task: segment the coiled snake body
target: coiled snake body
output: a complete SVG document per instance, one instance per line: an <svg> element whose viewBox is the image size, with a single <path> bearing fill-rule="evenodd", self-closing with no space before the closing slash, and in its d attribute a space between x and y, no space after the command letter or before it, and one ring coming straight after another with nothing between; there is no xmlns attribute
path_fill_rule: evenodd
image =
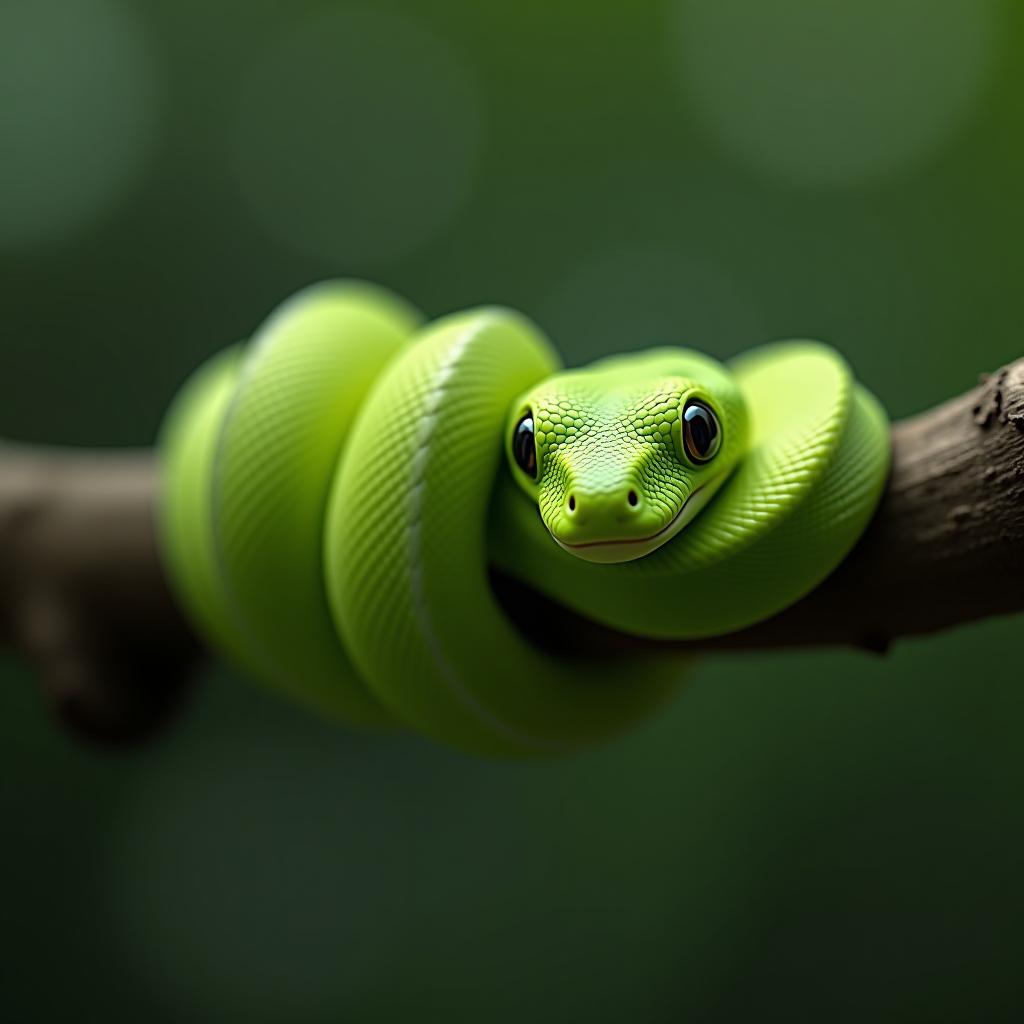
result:
<svg viewBox="0 0 1024 1024"><path fill-rule="evenodd" d="M211 642L255 676L355 725L406 725L468 750L498 754L542 753L578 746L622 730L665 699L683 677L687 659L655 648L626 662L566 661L529 644L506 618L488 586L489 564L589 619L641 637L687 639L730 632L777 613L810 590L838 564L867 524L883 488L889 457L886 415L834 349L804 340L763 346L725 365L689 349L663 348L609 359L564 372L552 347L532 323L507 309L485 307L424 324L414 309L381 288L354 282L330 282L306 290L279 307L248 344L218 354L192 375L169 412L162 431L161 548L180 601ZM547 629L565 628L553 615Z"/></svg>

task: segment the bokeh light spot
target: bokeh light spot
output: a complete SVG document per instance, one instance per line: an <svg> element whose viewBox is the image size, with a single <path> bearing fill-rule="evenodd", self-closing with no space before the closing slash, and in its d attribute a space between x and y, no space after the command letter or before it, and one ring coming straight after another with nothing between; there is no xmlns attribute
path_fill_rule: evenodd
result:
<svg viewBox="0 0 1024 1024"><path fill-rule="evenodd" d="M288 245L314 258L358 267L385 264L414 251L451 223L472 189L480 130L478 89L448 44L407 17L360 8L331 13L308 20L257 61L244 90L233 135L233 157L242 194L264 226Z"/></svg>
<svg viewBox="0 0 1024 1024"><path fill-rule="evenodd" d="M759 0L679 0L672 16L678 77L687 104L735 157L790 185L820 187L853 185L881 180L929 158L961 128L989 80L995 57L998 23L998 0L776 0L770 4Z"/></svg>
<svg viewBox="0 0 1024 1024"><path fill-rule="evenodd" d="M156 70L149 39L131 14L114 0L4 0L0 12L0 251L60 240L100 218L124 197L149 153L156 126Z"/></svg>

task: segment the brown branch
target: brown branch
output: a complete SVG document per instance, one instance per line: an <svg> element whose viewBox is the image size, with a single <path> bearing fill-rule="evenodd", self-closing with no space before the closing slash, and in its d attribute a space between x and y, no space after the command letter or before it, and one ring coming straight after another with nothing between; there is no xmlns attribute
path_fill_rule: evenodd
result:
<svg viewBox="0 0 1024 1024"><path fill-rule="evenodd" d="M4 445L0 449L0 642L18 649L36 669L44 692L58 717L80 733L105 741L143 739L161 726L180 703L201 649L171 598L157 555L153 516L157 466L151 452L54 450Z"/></svg>
<svg viewBox="0 0 1024 1024"><path fill-rule="evenodd" d="M175 708L202 647L174 605L158 560L153 525L156 479L154 458L147 452L82 452L0 447L0 641L21 650L39 672L45 691L63 719L89 734L106 738L130 738L150 732ZM774 618L737 633L695 643L670 645L685 650L740 650L844 644L882 652L898 637L935 632L963 623L1024 610L1024 363L1023 359L989 377L969 393L893 427L893 469L882 504L864 536L840 568L813 593ZM560 608L566 642L557 653L603 657L625 655L650 647L653 642L616 634ZM550 609L542 598L507 577L492 577L497 597L528 638L539 644L550 643Z"/></svg>

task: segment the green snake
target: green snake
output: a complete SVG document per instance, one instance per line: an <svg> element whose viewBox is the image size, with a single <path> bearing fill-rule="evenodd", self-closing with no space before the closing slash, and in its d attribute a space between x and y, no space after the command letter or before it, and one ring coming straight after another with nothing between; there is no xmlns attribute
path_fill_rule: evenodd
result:
<svg viewBox="0 0 1024 1024"><path fill-rule="evenodd" d="M492 568L526 585L546 609L542 628L557 635L576 619L559 608L640 638L685 640L732 632L771 616L809 592L837 566L871 519L890 465L886 413L835 350L817 341L788 341L760 346L725 365L689 348L661 347L564 370L552 345L531 321L506 308L479 308L427 322L405 301L369 283L339 281L310 287L279 306L251 339L213 356L188 379L161 428L160 547L180 603L212 645L260 680L355 726L410 727L450 745L485 754L529 755L575 748L620 732L662 704L684 677L689 658L668 645L646 644L630 659L567 658L527 639L506 616L488 581Z"/></svg>

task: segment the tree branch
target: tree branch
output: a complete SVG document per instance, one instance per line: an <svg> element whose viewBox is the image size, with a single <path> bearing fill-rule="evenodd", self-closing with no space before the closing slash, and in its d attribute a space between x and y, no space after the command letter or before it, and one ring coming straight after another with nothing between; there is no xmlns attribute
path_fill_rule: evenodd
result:
<svg viewBox="0 0 1024 1024"><path fill-rule="evenodd" d="M202 647L173 602L157 556L153 517L157 482L155 460L149 452L81 452L10 446L0 448L0 642L15 647L34 665L59 716L78 730L103 739L136 738L157 729L177 706ZM1024 363L1023 359L986 378L971 392L892 427L893 467L884 498L868 530L838 570L803 600L771 619L731 635L668 646L683 650L743 650L841 644L881 652L899 637L935 632L963 623L1024 610ZM624 656L662 644L616 633L560 608L566 628L555 632L568 640L554 654L594 657ZM495 573L491 578L499 600L530 641L550 645L550 603L521 584Z"/></svg>
<svg viewBox="0 0 1024 1024"><path fill-rule="evenodd" d="M201 649L173 601L158 558L154 526L156 463L151 452L58 450L4 445L0 447L0 645L11 645L32 663L55 714L77 732L107 742L139 740L161 727L180 704Z"/></svg>

